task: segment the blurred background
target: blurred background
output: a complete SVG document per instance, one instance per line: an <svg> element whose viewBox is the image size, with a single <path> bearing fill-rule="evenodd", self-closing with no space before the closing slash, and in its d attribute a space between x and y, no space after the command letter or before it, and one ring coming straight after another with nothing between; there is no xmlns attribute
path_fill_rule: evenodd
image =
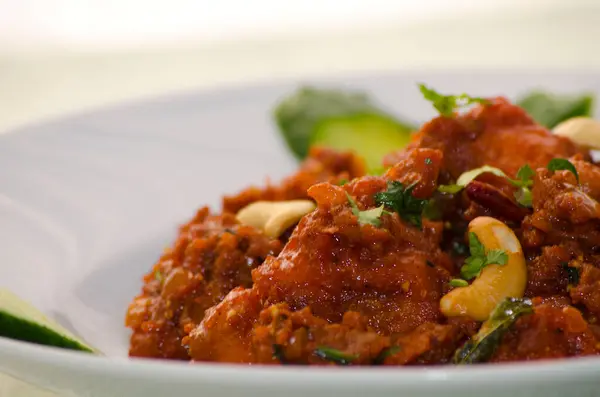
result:
<svg viewBox="0 0 600 397"><path fill-rule="evenodd" d="M251 0L0 0L0 133L24 124L113 103L185 90L252 81L286 78L308 78L314 75L349 73L357 71L439 68L493 68L596 69L600 64L597 40L600 35L600 0L590 0Z"/></svg>

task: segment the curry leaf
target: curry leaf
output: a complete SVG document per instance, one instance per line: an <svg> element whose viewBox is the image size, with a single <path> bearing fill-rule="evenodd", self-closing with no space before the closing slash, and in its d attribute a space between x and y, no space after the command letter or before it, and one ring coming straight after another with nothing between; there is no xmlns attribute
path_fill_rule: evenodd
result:
<svg viewBox="0 0 600 397"><path fill-rule="evenodd" d="M423 84L419 84L419 88L425 99L431 102L435 109L443 116L448 117L452 117L457 110L466 106L474 104L486 104L489 102L483 98L473 97L466 94L456 95L443 95L428 87Z"/></svg>
<svg viewBox="0 0 600 397"><path fill-rule="evenodd" d="M416 184L414 183L405 188L401 182L397 181L388 182L387 191L376 193L375 196L375 200L376 204L384 206L398 213L402 219L420 228L422 224L422 215L428 201L425 199L419 199L413 196L412 192Z"/></svg>
<svg viewBox="0 0 600 397"><path fill-rule="evenodd" d="M384 349L375 357L373 361L373 365L383 365L386 359L394 355L402 350L403 349L399 346L391 346L389 347Z"/></svg>
<svg viewBox="0 0 600 397"><path fill-rule="evenodd" d="M577 170L573 164L569 160L560 158L555 158L550 161L547 166L547 169L551 171L566 170L572 172L576 178L579 184L579 178Z"/></svg>
<svg viewBox="0 0 600 397"><path fill-rule="evenodd" d="M485 321L476 335L455 352L453 359L454 364L471 364L485 362L491 358L499 345L504 335L516 321L520 317L533 312L533 306L531 300L527 299L511 298L506 298L495 307L487 321Z"/></svg>
<svg viewBox="0 0 600 397"><path fill-rule="evenodd" d="M345 353L339 350L327 347L319 347L314 350L314 354L320 358L324 360L330 361L339 365L348 365L352 363L358 356Z"/></svg>

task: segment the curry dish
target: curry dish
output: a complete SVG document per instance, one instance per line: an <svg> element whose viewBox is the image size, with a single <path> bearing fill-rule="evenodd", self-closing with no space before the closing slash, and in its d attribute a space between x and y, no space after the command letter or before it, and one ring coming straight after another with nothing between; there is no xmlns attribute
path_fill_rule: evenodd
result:
<svg viewBox="0 0 600 397"><path fill-rule="evenodd" d="M593 355L600 353L600 168L592 162L589 149L536 123L523 109L501 97L484 100L466 111L443 114L424 124L405 148L391 152L384 159L385 172L368 176L364 161L354 153L313 146L297 172L276 185L253 187L223 198L221 212L213 213L204 206L180 229L178 237L144 278L144 287L128 308L125 324L132 330L130 356L229 363L321 365L428 365L515 361Z"/></svg>

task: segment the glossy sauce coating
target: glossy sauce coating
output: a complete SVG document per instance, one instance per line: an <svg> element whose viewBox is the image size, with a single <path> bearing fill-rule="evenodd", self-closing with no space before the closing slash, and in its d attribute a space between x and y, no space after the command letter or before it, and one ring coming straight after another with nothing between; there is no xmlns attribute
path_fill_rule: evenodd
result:
<svg viewBox="0 0 600 397"><path fill-rule="evenodd" d="M480 328L480 323L467 318L444 318L439 309L439 299L450 290L449 280L457 276L466 254L455 247L466 242L464 230L469 220L482 215L495 217L513 228L525 251L528 279L525 295L534 299L534 313L520 318L504 336L490 361L515 361L597 354L599 345L597 319L600 314L600 210L600 169L587 161L588 154L567 139L555 136L533 122L523 110L500 98L456 117L439 117L425 124L407 149L387 156L388 171L382 176L365 176L361 162L350 155L315 148L298 173L276 186L249 189L236 196L224 198L224 214L219 216L200 215L192 222L205 232L193 238L184 226L175 247L154 266L177 284L194 286L171 289L164 281L159 285L150 272L142 293L130 307L127 323L133 330L131 355L240 363L334 365L429 365L450 363L455 351ZM317 209L304 217L282 241L269 239L257 232L233 223L231 213L256 200L281 200L306 197L316 201ZM381 214L379 225L361 224L348 201L348 194L362 211L376 208L375 194L386 190L392 180L414 186L413 197L439 200L441 220L424 219L421 228L392 211ZM459 194L440 197L437 186L454 182L461 173L487 164L499 168L513 178L524 163L534 168L533 209L520 206L514 198L515 188L503 178L485 174ZM231 264L226 277L213 282L214 292L206 285L206 269L213 268L215 259ZM579 172L580 184L569 171L548 171L545 165L553 158L570 158ZM326 354L332 349L343 356L334 358ZM225 228L237 230L235 235L228 236ZM340 187L340 179L352 180Z"/></svg>

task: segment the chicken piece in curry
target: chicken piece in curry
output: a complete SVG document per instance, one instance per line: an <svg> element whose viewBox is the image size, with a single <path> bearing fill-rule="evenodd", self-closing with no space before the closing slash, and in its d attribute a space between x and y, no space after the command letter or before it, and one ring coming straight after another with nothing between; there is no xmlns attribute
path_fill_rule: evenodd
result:
<svg viewBox="0 0 600 397"><path fill-rule="evenodd" d="M514 361L592 355L600 353L600 188L600 169L591 161L588 149L535 123L525 111L503 98L492 98L466 112L440 116L423 125L406 148L386 155L384 175L368 175L359 156L315 147L296 173L275 186L253 187L223 199L222 212L213 215L206 207L180 229L179 236L144 278L143 290L129 306L125 324L132 329L130 356L183 360L255 364L344 365L428 365ZM255 216L259 223L242 223L237 215L257 202L279 202L310 199L317 208L295 215L276 236L256 225L277 221L262 213Z"/></svg>

